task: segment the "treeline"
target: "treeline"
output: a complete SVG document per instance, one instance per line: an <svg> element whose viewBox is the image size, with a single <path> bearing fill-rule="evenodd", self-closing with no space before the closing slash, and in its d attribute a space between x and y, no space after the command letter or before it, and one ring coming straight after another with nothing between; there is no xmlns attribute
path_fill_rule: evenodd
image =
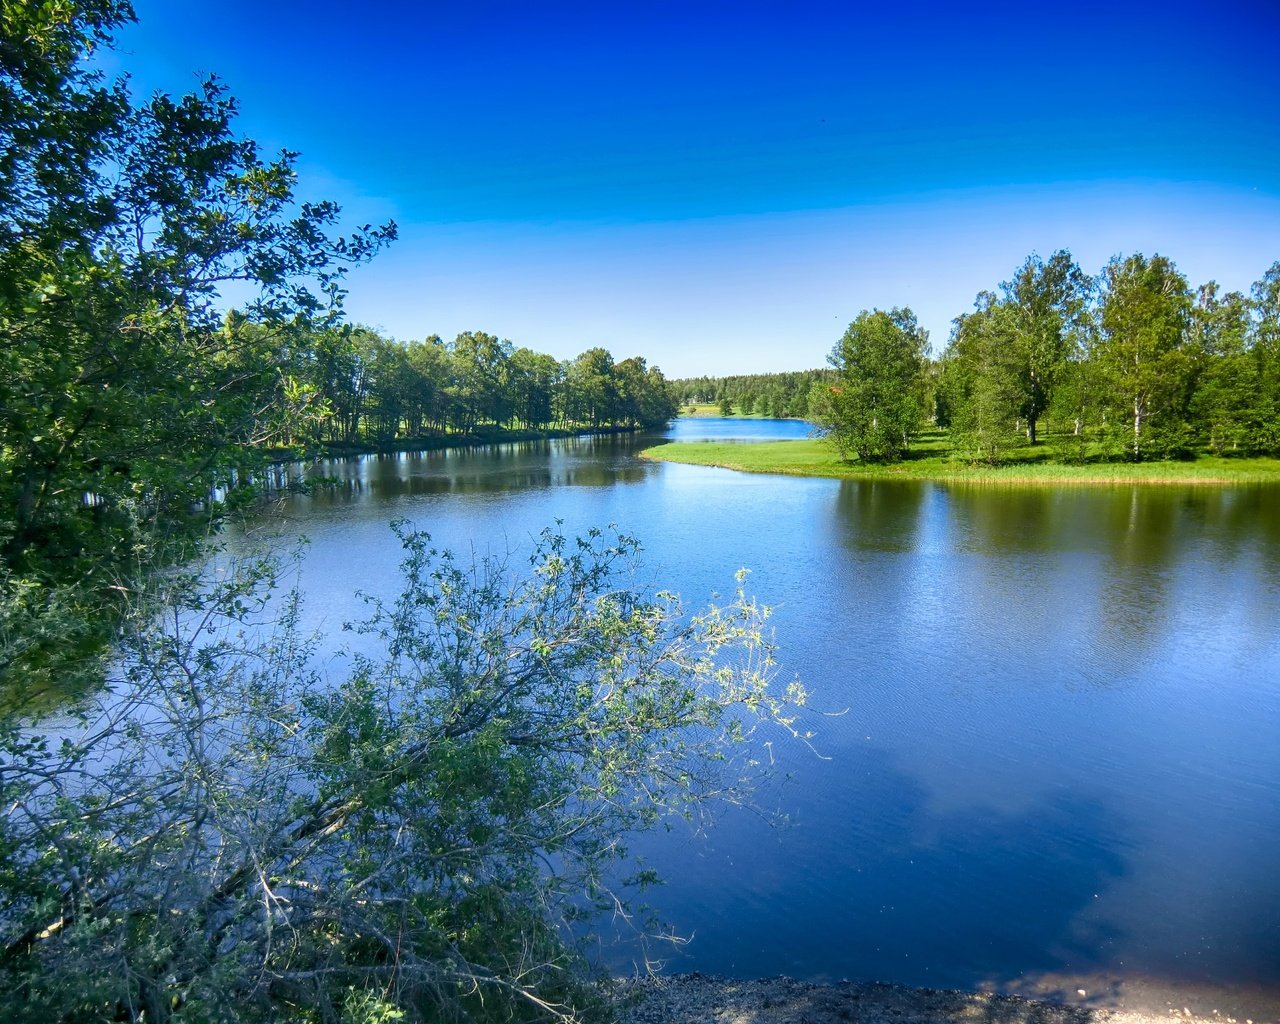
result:
<svg viewBox="0 0 1280 1024"><path fill-rule="evenodd" d="M448 344L436 335L403 344L362 326L315 333L290 349L280 368L282 394L311 409L311 416L293 417L294 432L282 441L380 445L406 439L473 435L491 428L532 430L584 428L632 428L660 426L677 414L677 397L659 369L637 356L616 362L608 351L598 346L563 362L483 332L463 332ZM232 315L224 326L229 333L253 333L262 329Z"/></svg>
<svg viewBox="0 0 1280 1024"><path fill-rule="evenodd" d="M815 383L828 383L834 378L834 371L827 369L808 370L778 373L678 379L671 383L682 405L716 404L744 415L756 414L778 418L807 418L809 411L810 394Z"/></svg>
<svg viewBox="0 0 1280 1024"><path fill-rule="evenodd" d="M1019 449L1045 443L1059 459L1153 459L1190 457L1199 454L1280 455L1280 262L1274 264L1248 292L1223 292L1214 281L1194 288L1168 257L1115 256L1095 277L1085 273L1065 250L1045 260L1031 255L999 289L978 294L973 311L958 317L941 357L929 359L925 336L909 309L863 311L830 354L837 380L813 388L808 417L827 429L842 454L880 462L902 457L912 436L927 424L948 429L958 454L971 459L999 463Z"/></svg>
<svg viewBox="0 0 1280 1024"><path fill-rule="evenodd" d="M1064 452L1136 459L1186 457L1200 451L1257 455L1280 452L1280 263L1275 263L1246 294L1222 291L1214 281L1193 288L1171 259L1160 256L1117 256L1092 278L1063 250L1044 260L1030 256L1011 280L977 297L974 311L958 318L937 370L934 410L938 424L948 426L974 456L993 461L1011 446L1039 443L1042 426L1055 436Z"/></svg>

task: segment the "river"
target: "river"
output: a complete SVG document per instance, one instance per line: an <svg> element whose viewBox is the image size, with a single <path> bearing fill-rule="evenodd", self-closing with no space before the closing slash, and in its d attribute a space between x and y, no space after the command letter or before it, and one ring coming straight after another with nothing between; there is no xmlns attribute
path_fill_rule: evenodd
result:
<svg viewBox="0 0 1280 1024"><path fill-rule="evenodd" d="M570 534L612 523L642 539L652 580L696 603L732 588L735 569L750 568L750 589L772 606L784 675L802 677L819 709L845 714L815 718L815 752L795 743L773 747L791 781L768 792L791 819L782 829L755 815L727 812L705 836L680 829L645 841L641 848L667 880L648 900L691 943L668 956L669 969L734 975L890 981L935 987L993 986L1030 993L1147 979L1280 993L1280 491L1275 488L1079 487L1024 489L772 477L640 460L634 453L654 438L610 437L333 461L318 468L339 481L333 489L287 501L279 532L309 538L301 569L309 623L344 643L340 624L363 615L356 591L391 596L400 551L387 522L403 516L459 552L480 554L527 550L532 536L558 519ZM804 435L805 425L783 421L680 420L668 437L750 440ZM623 965L635 950L619 945L602 954Z"/></svg>

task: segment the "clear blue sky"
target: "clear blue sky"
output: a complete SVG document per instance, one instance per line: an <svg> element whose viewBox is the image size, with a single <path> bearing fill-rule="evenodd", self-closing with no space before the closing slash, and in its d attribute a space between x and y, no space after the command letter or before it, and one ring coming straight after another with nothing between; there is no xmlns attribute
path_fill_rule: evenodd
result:
<svg viewBox="0 0 1280 1024"><path fill-rule="evenodd" d="M953 4L684 2L511 3L224 0L216 4L135 0L140 23L121 34L118 62L140 92L189 90L201 73L216 71L242 103L241 129L267 147L300 150L301 194L340 201L355 223L395 218L401 241L350 279L349 316L403 339L481 329L564 359L599 344L619 358L642 354L671 376L799 369L818 365L860 309L910 304L940 350L953 317L969 309L977 292L1005 280L1029 253L1068 247L1090 273L1116 253L1159 252L1174 259L1191 280L1244 289L1280 257L1280 2L1210 2Z"/></svg>

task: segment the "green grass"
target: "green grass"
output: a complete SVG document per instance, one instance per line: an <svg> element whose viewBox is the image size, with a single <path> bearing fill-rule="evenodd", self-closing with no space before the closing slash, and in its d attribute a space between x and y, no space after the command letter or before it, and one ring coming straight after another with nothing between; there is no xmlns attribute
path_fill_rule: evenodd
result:
<svg viewBox="0 0 1280 1024"><path fill-rule="evenodd" d="M698 403L696 404L684 404L679 407L679 417L684 418L720 418L724 416L718 403ZM738 419L770 419L774 418L763 413L755 412L744 415L736 404L731 418Z"/></svg>
<svg viewBox="0 0 1280 1024"><path fill-rule="evenodd" d="M1108 484L1223 485L1258 483L1280 483L1280 460L1271 458L1226 458L1206 455L1189 461L1136 463L1095 461L1080 465L1049 461L1052 452L1041 446L1016 450L1008 463L998 466L971 464L955 458L943 433L926 434L914 445L905 461L887 466L841 461L835 451L823 440L793 440L751 443L675 442L650 448L641 453L644 458L686 464L721 467L746 472L847 479L898 480L928 480L964 483L1023 485L1093 485Z"/></svg>

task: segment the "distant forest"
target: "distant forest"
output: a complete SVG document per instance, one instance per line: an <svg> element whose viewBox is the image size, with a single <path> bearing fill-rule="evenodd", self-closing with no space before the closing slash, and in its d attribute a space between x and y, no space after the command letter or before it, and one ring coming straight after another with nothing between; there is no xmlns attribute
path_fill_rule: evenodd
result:
<svg viewBox="0 0 1280 1024"><path fill-rule="evenodd" d="M564 362L483 332L464 332L447 344L438 335L405 343L358 326L281 339L274 353L276 395L273 404L294 404L304 414L282 417L289 434L278 439L285 444L316 442L343 445L384 445L398 440L469 435L489 429L633 428L662 425L676 414L675 398L661 371L638 356L615 362L610 352L598 346ZM271 351L266 329L233 315L224 323L224 331L234 338L233 348Z"/></svg>
<svg viewBox="0 0 1280 1024"><path fill-rule="evenodd" d="M807 418L809 411L809 398L814 384L832 384L836 377L835 369L814 369L801 371L717 377L705 376L672 380L672 386L682 406L729 403L725 410L744 415L758 415L777 418Z"/></svg>

